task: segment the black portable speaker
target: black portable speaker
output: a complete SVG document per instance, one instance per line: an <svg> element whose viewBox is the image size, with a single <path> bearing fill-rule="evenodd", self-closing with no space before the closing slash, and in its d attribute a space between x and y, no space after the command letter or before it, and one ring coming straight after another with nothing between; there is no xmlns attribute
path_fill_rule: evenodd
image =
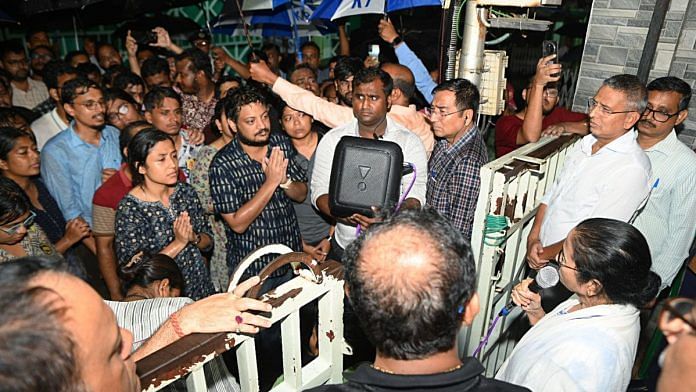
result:
<svg viewBox="0 0 696 392"><path fill-rule="evenodd" d="M329 205L332 215L338 217L346 217L356 213L370 217L375 216L370 206L385 207L392 207L398 202L400 186L403 170L403 154L400 146L393 142L356 137L346 136L339 141L335 151L332 165L329 190Z"/></svg>

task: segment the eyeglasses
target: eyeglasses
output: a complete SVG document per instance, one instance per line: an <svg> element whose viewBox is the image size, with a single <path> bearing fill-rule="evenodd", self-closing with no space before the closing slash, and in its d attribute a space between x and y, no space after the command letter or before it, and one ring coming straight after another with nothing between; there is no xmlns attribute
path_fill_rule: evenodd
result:
<svg viewBox="0 0 696 392"><path fill-rule="evenodd" d="M616 111L612 111L608 108L604 106L593 98L588 98L587 107L588 105L588 113L595 109L595 107L599 106L599 108L600 112L606 115L622 114L627 113L636 112L636 110Z"/></svg>
<svg viewBox="0 0 696 392"><path fill-rule="evenodd" d="M696 331L696 310L694 307L694 301L693 299L677 297L678 298L673 298L664 303L664 307L660 315L660 325L667 324L677 318L681 320L691 327L693 331Z"/></svg>
<svg viewBox="0 0 696 392"><path fill-rule="evenodd" d="M678 111L672 114L666 113L661 111L655 110L647 106L642 115L645 119L649 118L651 114L654 120L662 123L666 122L671 118L678 115L682 111Z"/></svg>
<svg viewBox="0 0 696 392"><path fill-rule="evenodd" d="M110 122L114 122L122 118L120 117L129 114L129 105L124 103L118 107L117 111L108 114L108 118Z"/></svg>
<svg viewBox="0 0 696 392"><path fill-rule="evenodd" d="M21 227L27 228L31 227L34 222L36 215L33 211L30 211L30 215L23 221L13 225L11 227L7 228L0 227L0 230L6 234L11 236L15 235L19 231Z"/></svg>
<svg viewBox="0 0 696 392"><path fill-rule="evenodd" d="M557 256L557 259L552 261L556 261L559 265L559 266L568 268L575 271L580 271L578 268L570 266L566 263L566 259L564 254L563 249L561 249Z"/></svg>
<svg viewBox="0 0 696 392"><path fill-rule="evenodd" d="M80 105L91 111L93 111L98 109L102 109L106 107L106 104L104 100L94 101L91 100L84 103L82 103L74 102L74 104Z"/></svg>
<svg viewBox="0 0 696 392"><path fill-rule="evenodd" d="M428 107L426 107L425 110L426 115L431 118L435 116L436 115L442 118L458 113L459 113L464 111L468 109L463 109L447 113L446 113L442 110L438 108Z"/></svg>
<svg viewBox="0 0 696 392"><path fill-rule="evenodd" d="M53 59L53 56L50 54L40 54L36 53L38 54L32 54L31 57L33 59L40 59L49 60Z"/></svg>
<svg viewBox="0 0 696 392"><path fill-rule="evenodd" d="M550 98L554 98L559 96L559 93L557 89L544 89L542 94Z"/></svg>

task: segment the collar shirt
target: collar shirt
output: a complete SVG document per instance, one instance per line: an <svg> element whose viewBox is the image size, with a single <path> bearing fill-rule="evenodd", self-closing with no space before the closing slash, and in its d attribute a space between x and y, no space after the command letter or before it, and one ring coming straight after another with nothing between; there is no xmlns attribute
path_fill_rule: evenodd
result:
<svg viewBox="0 0 696 392"><path fill-rule="evenodd" d="M115 128L107 125L100 131L100 141L98 146L84 142L74 131L74 121L69 127L48 141L42 150L41 159L41 176L49 191L54 196L65 219L69 220L81 216L92 226L92 202L95 191L102 183L102 170L107 169L118 169L121 165L121 156L119 148L119 131Z"/></svg>
<svg viewBox="0 0 696 392"><path fill-rule="evenodd" d="M543 245L547 246L558 242L566 238L571 229L585 219L596 217L611 218L627 222L648 196L650 187L651 165L647 156L636 142L636 132L631 130L603 147L592 155L592 147L597 140L593 135L589 134L573 147L567 155L562 169L551 188L541 199L541 203L546 204L547 208L541 228L540 238Z"/></svg>
<svg viewBox="0 0 696 392"><path fill-rule="evenodd" d="M651 184L658 183L652 190L647 204L633 224L644 234L650 248L652 259L652 268L662 279L661 289L670 286L689 253L689 248L696 232L696 161L696 154L680 141L673 130L666 138L645 151L649 158L652 166Z"/></svg>
<svg viewBox="0 0 696 392"><path fill-rule="evenodd" d="M488 162L486 147L478 129L475 125L451 147L446 140L438 140L429 163L427 190L427 204L435 208L469 239L471 238L472 228L480 186L480 168Z"/></svg>
<svg viewBox="0 0 696 392"><path fill-rule="evenodd" d="M20 89L11 84L12 92L12 105L17 106L24 107L31 110L49 98L47 87L43 82L34 80L30 78L27 78L29 86L29 90L25 91Z"/></svg>
<svg viewBox="0 0 696 392"><path fill-rule="evenodd" d="M36 120L30 125L35 135L37 143L37 147L40 151L48 140L59 133L64 129L68 128L69 124L66 124L60 117L57 112L57 109L53 109Z"/></svg>
<svg viewBox="0 0 696 392"><path fill-rule="evenodd" d="M277 187L271 198L260 213L243 233L236 233L227 223L225 227L227 238L227 264L230 274L243 258L257 248L272 244L283 244L297 251L302 251L300 231L292 203L283 189ZM237 137L215 155L209 169L210 187L211 194L216 214L230 214L235 212L254 197L266 180L261 164L253 159L243 150ZM295 182L306 182L306 174L297 164L294 158L295 152L288 138L281 134L271 133L268 149L268 157L274 146L280 147L288 161L287 175ZM245 276L256 276L265 265L276 256L261 257L249 267ZM270 276L277 277L285 273L287 269L280 269Z"/></svg>
<svg viewBox="0 0 696 392"><path fill-rule="evenodd" d="M399 124L386 117L387 126L382 140L394 142L401 147L405 163L413 163L416 168L416 177L415 182L407 197L417 199L421 205L425 205L426 195L427 171L427 161L426 154L423 144L416 135ZM342 137L347 136L360 137L358 129L358 121L354 118L351 122L345 125L331 130L322 138L317 147L311 181L311 192L312 204L316 207L318 197L329 193L329 186L333 159L336 147ZM335 238L339 245L344 248L356 238L356 227L337 222L335 234ZM406 191L413 178L414 173L402 176L400 194Z"/></svg>

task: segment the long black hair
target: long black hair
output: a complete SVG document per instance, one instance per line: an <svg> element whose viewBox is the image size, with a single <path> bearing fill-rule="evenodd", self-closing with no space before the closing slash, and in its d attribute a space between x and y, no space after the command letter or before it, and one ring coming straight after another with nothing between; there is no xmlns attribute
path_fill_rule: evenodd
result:
<svg viewBox="0 0 696 392"><path fill-rule="evenodd" d="M178 289L183 292L185 284L183 276L178 266L172 258L163 254L157 254L153 255L143 255L140 261L133 262L132 265L121 267L120 272L121 278L123 282L123 292L125 293L134 286L138 286L144 288L157 281L168 279L171 289Z"/></svg>
<svg viewBox="0 0 696 392"><path fill-rule="evenodd" d="M591 218L582 222L574 229L571 244L573 248L573 258L578 269L577 276L578 281L582 283L595 279L602 284L604 292L611 302L617 304L630 304L640 308L656 298L661 282L659 276L651 271L651 257L649 247L644 237L636 228L629 224L618 220L602 218Z"/></svg>
<svg viewBox="0 0 696 392"><path fill-rule="evenodd" d="M0 224L5 224L14 221L29 211L30 211L30 203L24 191L12 180L2 176L0 176Z"/></svg>
<svg viewBox="0 0 696 392"><path fill-rule="evenodd" d="M32 135L20 129L12 127L0 127L0 160L7 161L8 156L16 144L18 139L23 137L27 137L33 141Z"/></svg>

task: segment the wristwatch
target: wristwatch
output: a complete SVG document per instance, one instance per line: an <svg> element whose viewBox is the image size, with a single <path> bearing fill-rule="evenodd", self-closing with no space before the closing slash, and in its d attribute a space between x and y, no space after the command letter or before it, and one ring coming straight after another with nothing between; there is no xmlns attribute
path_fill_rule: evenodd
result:
<svg viewBox="0 0 696 392"><path fill-rule="evenodd" d="M400 36L396 36L396 37L391 43L392 47L396 48L396 46L397 46L403 42L403 40Z"/></svg>

